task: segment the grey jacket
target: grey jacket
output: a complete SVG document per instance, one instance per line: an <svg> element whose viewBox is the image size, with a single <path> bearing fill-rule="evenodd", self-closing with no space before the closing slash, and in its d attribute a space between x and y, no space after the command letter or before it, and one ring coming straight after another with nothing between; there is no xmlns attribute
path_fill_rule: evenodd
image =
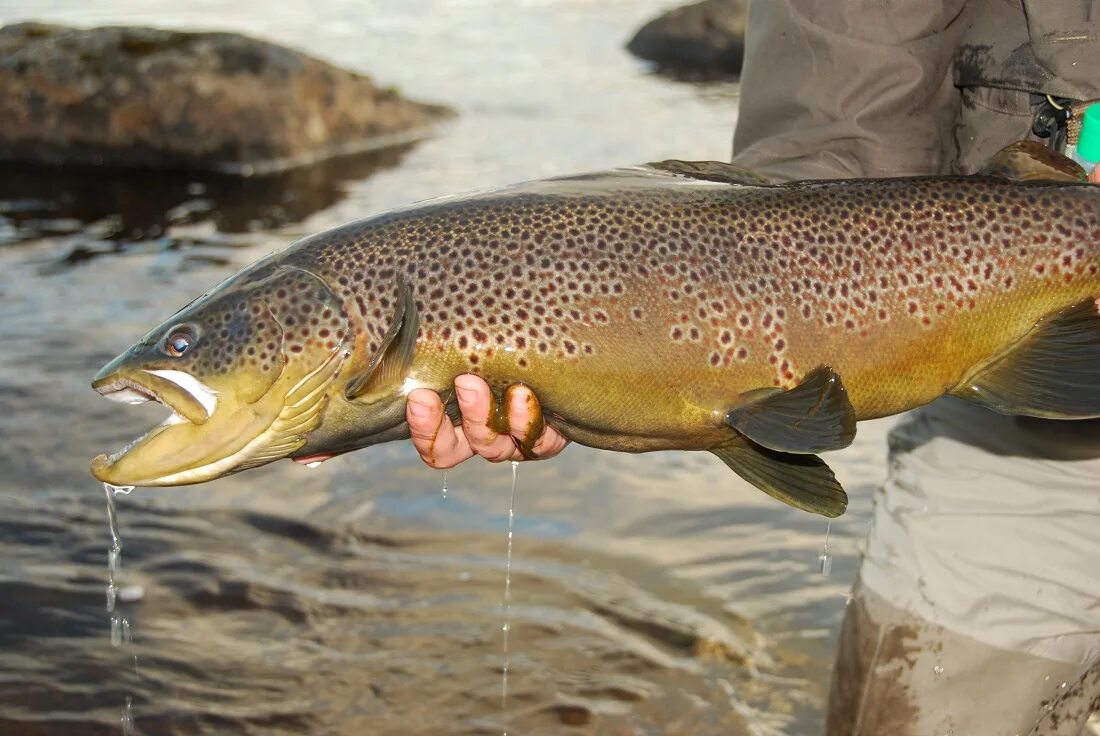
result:
<svg viewBox="0 0 1100 736"><path fill-rule="evenodd" d="M1100 3L1088 0L758 0L750 8L740 115L734 139L734 162L777 178L825 178L943 173L972 173L1002 146L1027 136L1032 123L1031 92L1082 100L1100 98Z"/></svg>

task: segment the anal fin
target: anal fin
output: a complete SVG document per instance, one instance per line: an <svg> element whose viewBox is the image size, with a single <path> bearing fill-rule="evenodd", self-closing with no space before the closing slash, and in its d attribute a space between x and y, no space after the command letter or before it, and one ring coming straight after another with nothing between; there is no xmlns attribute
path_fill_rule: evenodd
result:
<svg viewBox="0 0 1100 736"><path fill-rule="evenodd" d="M743 479L775 498L793 507L832 518L842 515L847 507L847 495L827 464L816 455L784 453L768 449L737 437L724 445L710 450Z"/></svg>
<svg viewBox="0 0 1100 736"><path fill-rule="evenodd" d="M759 445L781 452L810 454L847 447L854 438L856 430L856 416L839 375L828 366L822 366L807 374L799 385L787 391L772 391L730 411L727 416L727 424Z"/></svg>
<svg viewBox="0 0 1100 736"><path fill-rule="evenodd" d="M969 376L950 392L954 395L978 403L1005 414L1062 419L1083 419L1100 417L1100 314L1096 301L1091 299L1043 318L1016 344Z"/></svg>

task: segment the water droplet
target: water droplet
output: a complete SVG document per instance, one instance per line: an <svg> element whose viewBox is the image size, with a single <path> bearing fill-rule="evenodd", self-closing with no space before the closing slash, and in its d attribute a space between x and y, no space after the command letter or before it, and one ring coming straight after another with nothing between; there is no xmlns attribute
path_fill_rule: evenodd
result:
<svg viewBox="0 0 1100 736"><path fill-rule="evenodd" d="M443 499L447 499L448 489L448 482L447 473L448 472L444 471L441 492L441 496Z"/></svg>
<svg viewBox="0 0 1100 736"><path fill-rule="evenodd" d="M129 585L118 588L117 593L117 601L125 603L130 603L139 601L144 598L145 590L142 585L134 584L136 585Z"/></svg>
<svg viewBox="0 0 1100 736"><path fill-rule="evenodd" d="M458 573L458 580L462 582L466 582L472 579L471 573L466 571L462 571Z"/></svg>
<svg viewBox="0 0 1100 736"><path fill-rule="evenodd" d="M110 619L110 640L112 647L116 648L121 646L123 640L122 625L122 618L117 614L113 614Z"/></svg>
<svg viewBox="0 0 1100 736"><path fill-rule="evenodd" d="M933 669L934 674L938 675L943 674L944 670L944 668L943 667L939 665L935 665Z"/></svg>
<svg viewBox="0 0 1100 736"><path fill-rule="evenodd" d="M827 523L827 527L824 544L821 552L818 557L820 574L824 576L829 576L832 569L832 557L829 553L828 547L831 530L831 520Z"/></svg>
<svg viewBox="0 0 1100 736"><path fill-rule="evenodd" d="M125 705L120 720L124 736L131 736L135 733L133 716L132 711L132 696L127 695Z"/></svg>
<svg viewBox="0 0 1100 736"><path fill-rule="evenodd" d="M314 469L318 467L322 464L322 461L318 460L317 461L313 461L305 464L305 468Z"/></svg>

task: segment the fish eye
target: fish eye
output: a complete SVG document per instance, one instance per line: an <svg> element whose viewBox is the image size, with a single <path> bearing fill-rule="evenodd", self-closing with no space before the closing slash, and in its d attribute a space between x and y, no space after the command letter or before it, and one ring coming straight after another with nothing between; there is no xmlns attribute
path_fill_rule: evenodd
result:
<svg viewBox="0 0 1100 736"><path fill-rule="evenodd" d="M164 343L164 351L169 355L173 357L179 357L186 353L194 344L196 340L196 336L194 330L189 326L183 325L174 328L167 333Z"/></svg>

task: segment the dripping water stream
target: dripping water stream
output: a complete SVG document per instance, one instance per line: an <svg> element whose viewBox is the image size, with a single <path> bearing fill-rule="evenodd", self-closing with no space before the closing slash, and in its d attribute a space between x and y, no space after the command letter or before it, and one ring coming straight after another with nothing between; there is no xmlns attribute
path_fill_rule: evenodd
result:
<svg viewBox="0 0 1100 736"><path fill-rule="evenodd" d="M510 663L509 654L509 636L511 625L511 573L513 546L515 511L515 497L518 463L512 460L511 467L512 473L508 521L505 581L503 604L502 643L503 659L501 691L501 707L502 717L506 714L509 668ZM507 728L502 733L507 736Z"/></svg>
<svg viewBox="0 0 1100 736"><path fill-rule="evenodd" d="M122 544L119 530L116 499L118 495L127 495L133 490L133 486L115 486L103 483L107 502L108 520L111 539L111 545L108 552L108 582L106 590L106 608L110 616L110 639L112 647L119 647L125 643L128 647L135 676L138 676L138 662L133 643L131 623L116 609L122 592L122 601L140 597L140 588L136 591L138 595L127 595L132 589L120 590L117 580L121 569ZM124 736L132 736L134 732L134 724L132 710L132 694L127 694L125 703L120 720Z"/></svg>

